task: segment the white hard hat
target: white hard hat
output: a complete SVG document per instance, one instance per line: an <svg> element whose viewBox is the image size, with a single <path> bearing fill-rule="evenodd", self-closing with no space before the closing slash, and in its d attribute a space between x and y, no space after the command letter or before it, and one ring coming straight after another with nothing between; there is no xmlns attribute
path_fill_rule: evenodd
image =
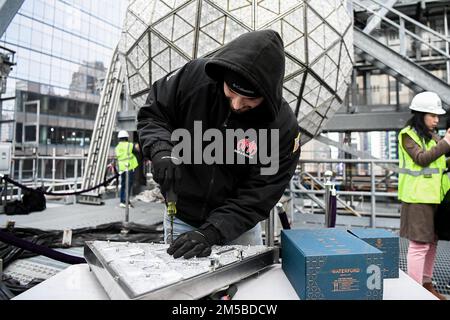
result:
<svg viewBox="0 0 450 320"><path fill-rule="evenodd" d="M409 108L412 110L426 113L430 113L434 114L441 115L445 114L446 112L442 107L442 103L440 97L436 93L427 91L428 92L423 92L416 95L414 97Z"/></svg>
<svg viewBox="0 0 450 320"><path fill-rule="evenodd" d="M128 140L129 136L129 135L127 131L123 130L121 130L120 132L119 130L118 137L119 139L123 138L127 138Z"/></svg>

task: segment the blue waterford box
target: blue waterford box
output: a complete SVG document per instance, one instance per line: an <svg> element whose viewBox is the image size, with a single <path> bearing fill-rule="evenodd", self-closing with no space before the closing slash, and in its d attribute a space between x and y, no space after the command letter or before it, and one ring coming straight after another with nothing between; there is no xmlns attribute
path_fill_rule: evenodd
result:
<svg viewBox="0 0 450 320"><path fill-rule="evenodd" d="M306 300L326 299L341 300L363 300L367 299L374 300L381 300L383 296L383 278L382 274L383 264L383 253L379 250L350 234L346 230L329 228L327 229L314 229L282 230L281 238L282 256L282 268L300 298Z"/></svg>
<svg viewBox="0 0 450 320"><path fill-rule="evenodd" d="M391 231L379 229L353 228L347 231L371 245L380 250L384 253L384 257L383 262L384 263L383 276L385 278L399 278L399 237Z"/></svg>

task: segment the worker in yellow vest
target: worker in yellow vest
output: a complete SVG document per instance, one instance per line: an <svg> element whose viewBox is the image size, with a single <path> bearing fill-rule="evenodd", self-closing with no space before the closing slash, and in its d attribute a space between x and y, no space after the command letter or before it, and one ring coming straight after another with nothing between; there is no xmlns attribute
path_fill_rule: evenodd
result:
<svg viewBox="0 0 450 320"><path fill-rule="evenodd" d="M129 195L131 194L134 177L134 172L138 165L138 160L134 154L135 150L133 143L129 142L129 135L127 131L121 130L118 135L119 142L115 149L116 156L117 160L119 173L121 176L120 201L120 207L126 207L126 175L128 170L128 187ZM132 207L130 200L128 204Z"/></svg>
<svg viewBox="0 0 450 320"><path fill-rule="evenodd" d="M400 236L409 239L407 258L407 269L410 276L440 299L446 298L434 289L432 283L433 270L436 255L437 241L434 224L434 216L438 205L443 199L450 186L449 178L444 172L447 166L445 154L450 152L450 129L446 130L443 140L434 132L439 122L439 115L445 114L441 100L435 92L423 92L416 95L411 102L412 118L407 122L407 126L401 131L398 137L399 155L399 171L398 197L402 202L401 207Z"/></svg>

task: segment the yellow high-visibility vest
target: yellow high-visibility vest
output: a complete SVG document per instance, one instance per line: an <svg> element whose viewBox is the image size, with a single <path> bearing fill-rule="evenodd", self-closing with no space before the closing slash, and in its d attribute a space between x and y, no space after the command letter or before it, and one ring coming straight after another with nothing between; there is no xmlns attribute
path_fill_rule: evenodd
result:
<svg viewBox="0 0 450 320"><path fill-rule="evenodd" d="M122 141L116 146L115 151L118 163L118 169L120 173L126 171L128 164L128 170L133 170L138 167L138 163L137 159L133 153L133 144L130 142L126 141Z"/></svg>
<svg viewBox="0 0 450 320"><path fill-rule="evenodd" d="M450 186L447 175L442 174L446 168L446 164L445 155L443 155L427 166L429 167L423 167L415 163L409 154L405 151L401 135L406 134L410 137L427 152L437 144L432 138L428 143L417 134L415 130L408 126L401 131L398 136L399 154L399 168L398 199L404 202L409 203L440 204L443 199Z"/></svg>

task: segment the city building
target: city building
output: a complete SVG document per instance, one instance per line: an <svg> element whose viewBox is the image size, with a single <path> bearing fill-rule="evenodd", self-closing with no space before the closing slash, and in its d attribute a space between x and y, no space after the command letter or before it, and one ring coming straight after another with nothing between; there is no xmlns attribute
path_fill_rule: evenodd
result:
<svg viewBox="0 0 450 320"><path fill-rule="evenodd" d="M5 92L2 96L2 125L0 133L0 141L14 143L14 155L27 155L36 151L41 155L79 155L87 152L93 128L100 96L101 85L114 50L120 37L124 15L128 1L124 0L109 1L105 0L88 1L74 0L26 0L0 40L0 45L14 51L16 64L9 76Z"/></svg>

